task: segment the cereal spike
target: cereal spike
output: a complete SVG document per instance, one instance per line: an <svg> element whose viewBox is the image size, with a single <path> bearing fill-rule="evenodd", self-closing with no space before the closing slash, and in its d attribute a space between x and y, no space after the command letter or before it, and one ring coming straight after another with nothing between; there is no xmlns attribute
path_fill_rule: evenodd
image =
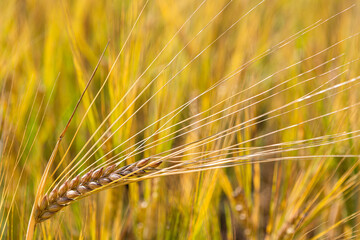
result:
<svg viewBox="0 0 360 240"><path fill-rule="evenodd" d="M56 188L50 192L49 197L45 195L36 210L36 222L40 223L52 217L57 212L72 202L98 188L105 186L105 187L117 181L126 175L125 179L131 178L133 176L139 176L146 175L147 165L152 169L160 165L162 161L157 161L149 164L151 158L147 158L132 164L127 165L116 170L116 165L114 164L110 166L101 168L96 170L92 170L83 175L82 177L78 176L70 180L65 181L59 188Z"/></svg>

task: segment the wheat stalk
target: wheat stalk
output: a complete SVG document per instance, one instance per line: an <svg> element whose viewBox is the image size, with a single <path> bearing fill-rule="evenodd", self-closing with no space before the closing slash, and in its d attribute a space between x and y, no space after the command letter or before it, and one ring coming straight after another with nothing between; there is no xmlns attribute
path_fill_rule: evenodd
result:
<svg viewBox="0 0 360 240"><path fill-rule="evenodd" d="M55 187L48 196L46 193L36 208L35 217L36 222L39 223L44 221L52 217L59 211L73 202L90 194L101 187L106 188L115 183L122 185L126 184L126 180L135 176L144 176L150 171L154 171L163 161L156 161L150 162L150 158L147 158L119 168L115 164L95 170L91 170L82 176L78 176L70 180L65 181L60 187Z"/></svg>

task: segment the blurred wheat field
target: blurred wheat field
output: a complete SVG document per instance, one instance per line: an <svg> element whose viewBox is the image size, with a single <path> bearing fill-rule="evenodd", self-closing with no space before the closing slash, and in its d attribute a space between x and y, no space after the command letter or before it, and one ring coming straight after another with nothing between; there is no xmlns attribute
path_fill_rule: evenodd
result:
<svg viewBox="0 0 360 240"><path fill-rule="evenodd" d="M67 1L21 0L23 1L0 1L0 239L25 239L33 206L38 206L37 194L42 177L46 179L43 195L48 194L66 181L87 172L116 164L120 167L148 158L153 162L162 161L160 166L146 173L125 176L117 183L75 201L47 220L36 224L33 239L359 239L360 209L359 176L360 96L360 7L356 0L300 0L234 0L132 1L124 0L102 1ZM92 74L107 43L105 54L60 144L55 160L48 165L53 150Z"/></svg>

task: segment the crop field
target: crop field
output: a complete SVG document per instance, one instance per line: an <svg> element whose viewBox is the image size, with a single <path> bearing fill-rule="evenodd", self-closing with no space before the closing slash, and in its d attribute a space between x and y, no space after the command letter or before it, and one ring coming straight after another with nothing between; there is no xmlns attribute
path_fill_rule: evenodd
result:
<svg viewBox="0 0 360 240"><path fill-rule="evenodd" d="M0 239L267 239L360 239L360 2L356 0L113 0L106 1L86 0L11 0L0 2Z"/></svg>

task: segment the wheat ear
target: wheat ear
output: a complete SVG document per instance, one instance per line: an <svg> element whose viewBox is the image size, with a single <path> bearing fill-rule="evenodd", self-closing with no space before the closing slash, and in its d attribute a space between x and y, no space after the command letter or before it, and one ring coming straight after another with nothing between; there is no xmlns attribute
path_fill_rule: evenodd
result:
<svg viewBox="0 0 360 240"><path fill-rule="evenodd" d="M55 187L49 195L45 195L37 206L36 208L35 219L38 224L50 218L63 208L75 201L90 194L95 190L101 187L106 188L115 182L121 184L126 184L127 177L140 176L144 176L150 171L156 170L156 169L163 161L158 161L150 162L150 158L148 158L117 169L117 165L114 164L105 168L104 167L96 170L92 170L83 175L82 177L78 176L70 180L65 181L59 188Z"/></svg>

